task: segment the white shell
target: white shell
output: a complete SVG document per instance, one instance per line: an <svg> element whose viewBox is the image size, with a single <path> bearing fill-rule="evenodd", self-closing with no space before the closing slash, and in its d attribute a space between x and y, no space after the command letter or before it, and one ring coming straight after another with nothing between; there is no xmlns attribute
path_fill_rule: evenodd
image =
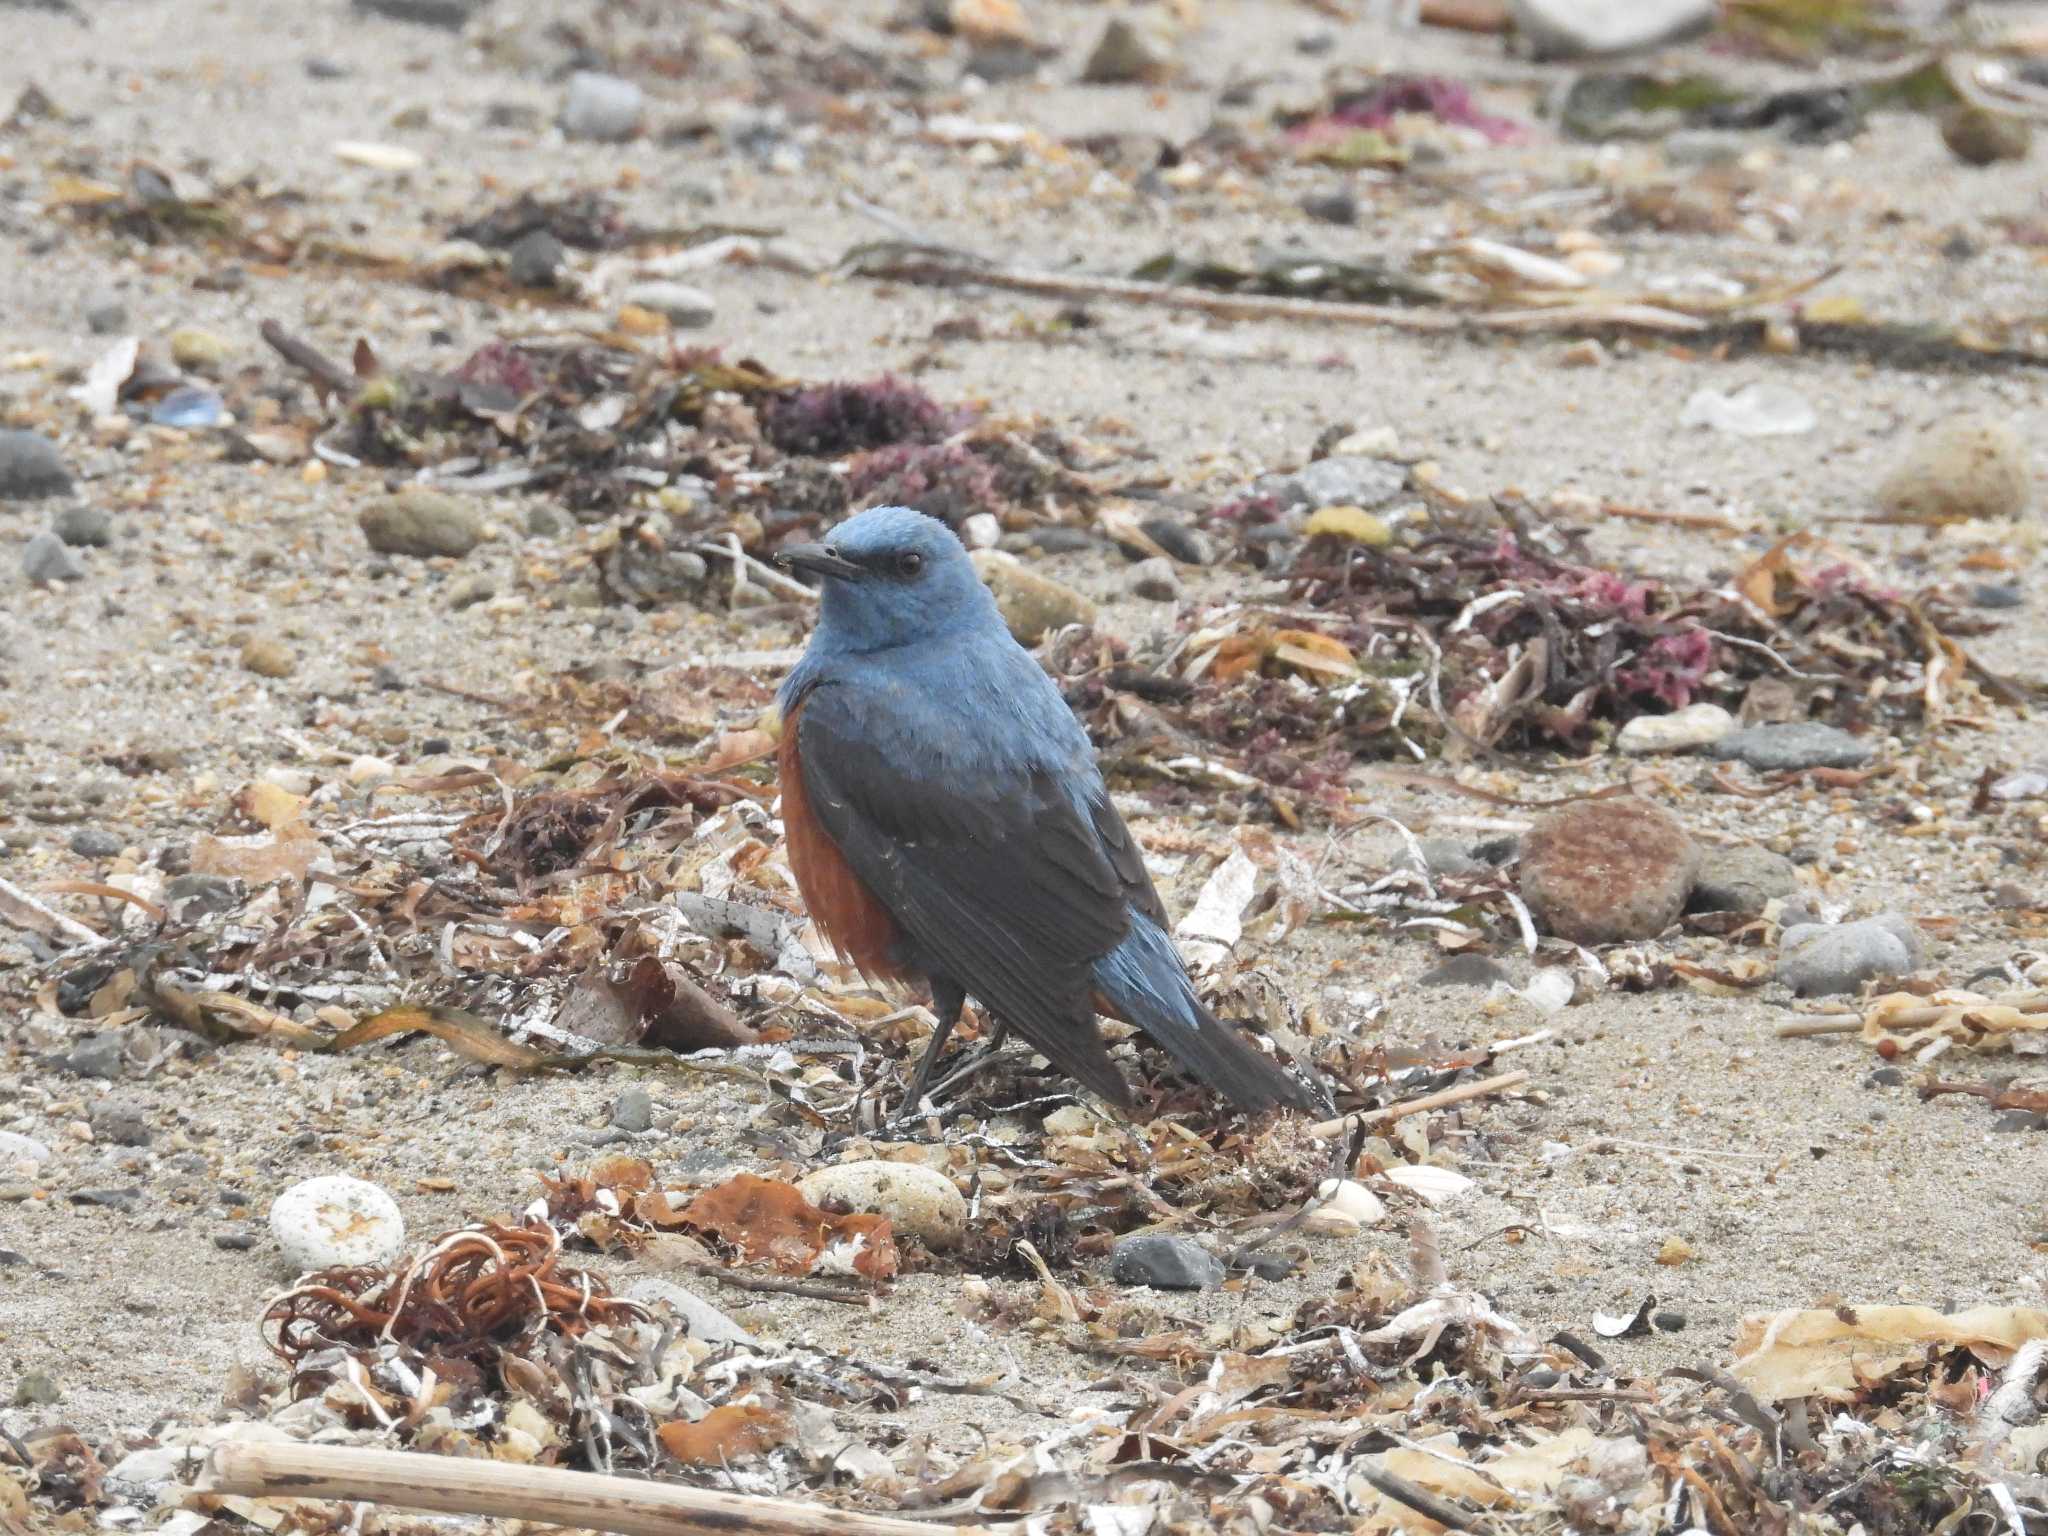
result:
<svg viewBox="0 0 2048 1536"><path fill-rule="evenodd" d="M301 1181L278 1196L270 1210L270 1227L286 1260L302 1273L334 1266L382 1265L397 1257L405 1242L403 1216L390 1194L374 1184L348 1176L332 1175Z"/></svg>

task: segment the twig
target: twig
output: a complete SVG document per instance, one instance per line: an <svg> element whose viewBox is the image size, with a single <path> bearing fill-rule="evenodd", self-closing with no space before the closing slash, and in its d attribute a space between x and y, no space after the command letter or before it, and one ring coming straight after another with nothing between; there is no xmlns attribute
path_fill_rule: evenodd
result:
<svg viewBox="0 0 2048 1536"><path fill-rule="evenodd" d="M1354 1464L1353 1470L1378 1492L1410 1508L1454 1532L1474 1533L1483 1532L1488 1528L1477 1522L1477 1517L1424 1488L1387 1470L1371 1461L1362 1459Z"/></svg>
<svg viewBox="0 0 2048 1536"><path fill-rule="evenodd" d="M1067 274L948 261L923 250L871 250L851 256L845 265L870 278L935 285L968 284L1068 300L1094 299L1201 312L1225 318L1253 320L1301 320L1321 324L1378 325L1419 332L1446 333L1470 330L1510 333L1577 332L1602 329L1690 334L1706 328L1706 321L1667 308L1630 303L1476 312L1450 312L1345 302L1225 293L1166 283Z"/></svg>
<svg viewBox="0 0 2048 1536"><path fill-rule="evenodd" d="M1755 531L1736 523L1723 514L1638 507L1605 501L1599 508L1600 515L1620 519L1711 530L1736 534L1745 534Z"/></svg>
<svg viewBox="0 0 2048 1536"><path fill-rule="evenodd" d="M353 396L361 384L353 372L327 357L310 343L290 334L275 320L266 319L260 325L259 332L263 339L289 362L310 376L327 392Z"/></svg>
<svg viewBox="0 0 2048 1536"><path fill-rule="evenodd" d="M1780 1038L1800 1038L1859 1033L1863 1026L1861 1015L1825 1015L1780 1025L1774 1033Z"/></svg>
<svg viewBox="0 0 2048 1536"><path fill-rule="evenodd" d="M91 928L46 905L4 878L0 878L0 921L18 929L35 933L54 941L99 947L111 942Z"/></svg>
<svg viewBox="0 0 2048 1536"><path fill-rule="evenodd" d="M200 1475L198 1488L206 1493L362 1502L613 1532L625 1536L930 1536L929 1528L908 1520L786 1500L726 1493L662 1482L495 1461L343 1446L236 1441L216 1446ZM986 1533L988 1527L963 1525L958 1531Z"/></svg>
<svg viewBox="0 0 2048 1536"><path fill-rule="evenodd" d="M1899 1030L1930 1027L1958 1014L1966 1014L1977 1008L2009 1008L2022 1015L2048 1011L2048 993L2036 992L2013 998L1984 1000L1977 1002L1935 1003L1888 1012L1882 1017L1886 1029ZM1778 1038L1801 1038L1860 1032L1866 1022L1862 1013L1844 1012L1809 1015L1777 1027L1775 1033Z"/></svg>
<svg viewBox="0 0 2048 1536"><path fill-rule="evenodd" d="M1378 1110L1356 1112L1310 1126L1310 1135L1323 1138L1346 1134L1353 1125L1376 1126L1390 1124L1416 1114L1506 1092L1527 1082L1531 1076L1527 1070L1517 1070L1456 1086Z"/></svg>
<svg viewBox="0 0 2048 1536"><path fill-rule="evenodd" d="M694 1272L704 1274L734 1288L757 1293L794 1295L803 1298L865 1306L874 1299L871 1291L835 1287L821 1282L790 1279L731 1271L715 1265L691 1265Z"/></svg>

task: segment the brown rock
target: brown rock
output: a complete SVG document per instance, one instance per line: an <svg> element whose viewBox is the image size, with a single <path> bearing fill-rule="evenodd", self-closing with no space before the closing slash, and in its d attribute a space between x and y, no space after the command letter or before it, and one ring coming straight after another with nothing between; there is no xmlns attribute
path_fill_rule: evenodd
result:
<svg viewBox="0 0 2048 1536"><path fill-rule="evenodd" d="M2022 118L1996 112L1968 103L1959 103L1944 113L1940 121L1940 131L1945 144L1957 158L1970 165L1982 167L2002 161L2024 159L2030 150L2031 134L2028 123Z"/></svg>
<svg viewBox="0 0 2048 1536"><path fill-rule="evenodd" d="M409 488L362 509L358 522L370 547L381 553L423 557L459 557L468 553L483 539L482 523L470 506L454 496L421 488Z"/></svg>
<svg viewBox="0 0 2048 1536"><path fill-rule="evenodd" d="M1520 891L1540 926L1561 938L1584 944L1602 944L1652 938L1679 917L1699 867L1700 852L1683 827L1663 810L1633 797L1575 803L1541 818L1524 839L1520 870Z"/></svg>
<svg viewBox="0 0 2048 1536"><path fill-rule="evenodd" d="M295 670L296 659L288 648L278 641L260 636L251 636L243 644L240 657L242 666L247 670L260 676L276 679L288 676Z"/></svg>

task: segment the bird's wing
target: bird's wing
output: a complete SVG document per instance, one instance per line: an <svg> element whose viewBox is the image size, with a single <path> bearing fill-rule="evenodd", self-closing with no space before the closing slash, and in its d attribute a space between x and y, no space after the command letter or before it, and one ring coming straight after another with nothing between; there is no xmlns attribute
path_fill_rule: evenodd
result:
<svg viewBox="0 0 2048 1536"><path fill-rule="evenodd" d="M1100 1040L1091 999L1093 966L1129 931L1127 878L1109 852L1094 818L1083 816L1050 767L1020 768L968 782L938 773L930 742L894 737L877 744L875 727L840 687L820 686L806 698L798 723L801 770L812 811L857 875L889 910L911 942L921 968L955 982L1066 1072L1106 1098L1127 1103L1127 1089Z"/></svg>

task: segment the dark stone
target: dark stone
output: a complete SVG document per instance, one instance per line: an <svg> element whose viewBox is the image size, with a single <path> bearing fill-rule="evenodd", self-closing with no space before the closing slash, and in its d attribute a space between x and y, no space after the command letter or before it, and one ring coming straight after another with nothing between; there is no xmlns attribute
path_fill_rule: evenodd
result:
<svg viewBox="0 0 2048 1536"><path fill-rule="evenodd" d="M619 1094L612 1107L609 1119L612 1126L625 1131L637 1133L651 1129L653 1108L651 1097L644 1087L635 1085L628 1087Z"/></svg>
<svg viewBox="0 0 2048 1536"><path fill-rule="evenodd" d="M67 1197L73 1204L98 1206L128 1213L138 1210L143 1202L140 1188L130 1187L121 1189L100 1189L74 1192Z"/></svg>
<svg viewBox="0 0 2048 1536"><path fill-rule="evenodd" d="M1271 1252L1257 1252L1247 1257L1244 1266L1247 1272L1259 1279L1269 1281L1283 1281L1295 1274L1301 1266L1293 1259L1284 1254Z"/></svg>
<svg viewBox="0 0 2048 1536"><path fill-rule="evenodd" d="M2048 1128L2048 1116L2040 1112L2015 1109L2008 1109L1998 1114L1993 1123L1992 1130L1998 1133L2031 1132Z"/></svg>
<svg viewBox="0 0 2048 1536"><path fill-rule="evenodd" d="M1321 222L1342 226L1356 225L1360 211L1357 199L1349 189L1337 188L1329 190L1310 193L1302 198L1300 207L1308 216Z"/></svg>
<svg viewBox="0 0 2048 1536"><path fill-rule="evenodd" d="M1894 1066L1884 1066L1873 1070L1864 1077L1864 1086L1872 1088L1903 1086L1907 1080L1903 1070Z"/></svg>
<svg viewBox="0 0 2048 1536"><path fill-rule="evenodd" d="M256 1247L257 1237L252 1233L241 1230L214 1234L211 1240L216 1248L228 1251L247 1251Z"/></svg>
<svg viewBox="0 0 2048 1536"><path fill-rule="evenodd" d="M126 845L125 840L117 834L98 828L82 828L72 834L68 844L72 852L87 858L109 858L118 856Z"/></svg>
<svg viewBox="0 0 2048 1536"><path fill-rule="evenodd" d="M1138 1235L1119 1239L1111 1249L1110 1266L1113 1279L1119 1284L1149 1286L1156 1289L1193 1290L1211 1289L1223 1283L1226 1271L1221 1261L1191 1239L1168 1235Z"/></svg>
<svg viewBox="0 0 2048 1536"><path fill-rule="evenodd" d="M63 1057L66 1069L79 1076L116 1081L125 1074L127 1033L125 1028L95 1032L84 1037Z"/></svg>
<svg viewBox="0 0 2048 1536"><path fill-rule="evenodd" d="M1181 564L1202 566L1213 563L1217 555L1209 540L1200 532L1170 518L1154 518L1141 524L1142 529L1162 551Z"/></svg>
<svg viewBox="0 0 2048 1536"><path fill-rule="evenodd" d="M119 1145L135 1147L148 1145L152 1135L145 1106L138 1101L117 1097L102 1100L92 1106L88 1120L96 1138Z"/></svg>
<svg viewBox="0 0 2048 1536"><path fill-rule="evenodd" d="M1682 1312L1663 1310L1654 1313L1651 1320L1655 1328L1664 1332L1673 1332L1682 1331L1687 1325L1687 1318Z"/></svg>
<svg viewBox="0 0 2048 1536"><path fill-rule="evenodd" d="M546 288L554 285L567 253L562 242L546 229L534 229L518 240L508 252L508 271L513 281L527 287Z"/></svg>
<svg viewBox="0 0 2048 1536"><path fill-rule="evenodd" d="M112 518L104 508L88 504L74 504L59 511L52 520L51 529L68 547L106 547L112 543Z"/></svg>
<svg viewBox="0 0 2048 1536"><path fill-rule="evenodd" d="M355 0L355 9L364 13L446 30L460 30L482 7L483 0Z"/></svg>
<svg viewBox="0 0 2048 1536"><path fill-rule="evenodd" d="M1709 756L1721 760L1739 760L1759 772L1796 771L1819 767L1856 768L1870 761L1874 754L1874 747L1836 727L1816 722L1795 722L1757 725L1725 736L1706 749Z"/></svg>
<svg viewBox="0 0 2048 1536"><path fill-rule="evenodd" d="M441 737L430 737L421 742L419 747L420 755L429 757L446 754L452 751L452 744L449 738Z"/></svg>
<svg viewBox="0 0 2048 1536"><path fill-rule="evenodd" d="M54 443L40 433L23 430L0 430L0 500L38 498L69 493L72 485L70 473Z"/></svg>
<svg viewBox="0 0 2048 1536"><path fill-rule="evenodd" d="M1977 606L1989 609L2015 609L2024 605L2025 599L2022 589L2017 584L1983 584L1972 588L1971 601Z"/></svg>

